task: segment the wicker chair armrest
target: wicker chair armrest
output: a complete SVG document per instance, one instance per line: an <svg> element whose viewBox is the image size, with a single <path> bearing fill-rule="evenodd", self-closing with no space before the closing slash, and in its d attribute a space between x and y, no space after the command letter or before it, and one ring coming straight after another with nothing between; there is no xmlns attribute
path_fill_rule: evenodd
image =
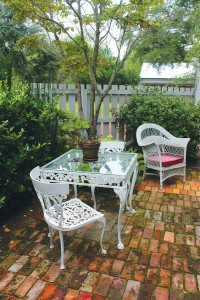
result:
<svg viewBox="0 0 200 300"><path fill-rule="evenodd" d="M150 153L154 153L158 155L160 153L160 149L158 144L153 142L153 143L143 146L143 148L144 150L149 152Z"/></svg>
<svg viewBox="0 0 200 300"><path fill-rule="evenodd" d="M159 145L155 144L157 143L153 143L142 147L144 156L144 159L147 164L151 163L151 159L150 161L149 159L154 156L157 157L158 157L158 161L155 163L154 161L153 165L160 166L161 164L161 153Z"/></svg>
<svg viewBox="0 0 200 300"><path fill-rule="evenodd" d="M187 148L187 145L190 140L190 138L174 138L170 140L165 138L161 138L159 141L155 141L155 144L160 145L172 146L177 147Z"/></svg>
<svg viewBox="0 0 200 300"><path fill-rule="evenodd" d="M176 146L187 148L187 146L190 140L190 138L175 138L173 141L173 145Z"/></svg>

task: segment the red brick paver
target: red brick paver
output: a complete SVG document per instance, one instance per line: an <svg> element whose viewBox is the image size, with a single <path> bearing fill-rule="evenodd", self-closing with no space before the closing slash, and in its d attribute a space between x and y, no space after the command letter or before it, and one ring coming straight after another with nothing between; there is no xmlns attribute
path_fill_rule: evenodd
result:
<svg viewBox="0 0 200 300"><path fill-rule="evenodd" d="M184 184L178 176L165 181L162 190L159 189L159 181L157 177L146 178L138 187L133 196L133 207L137 210L134 215L124 212L122 223L122 239L125 246L123 250L117 250L117 221L119 205L118 197L109 189L97 189L96 194L98 209L105 213L107 224L104 242L107 252L106 256L101 254L99 243L101 224L92 224L84 228L79 232L75 231L65 234L65 269L60 271L60 246L58 234L55 230L53 250L49 248L48 229L43 219L40 205L36 199L22 211L18 211L14 217L3 221L0 231L0 299L5 300L25 299L30 300L166 300L200 300L200 166L187 167L187 179ZM86 188L80 188L80 198L92 206L90 189Z"/></svg>

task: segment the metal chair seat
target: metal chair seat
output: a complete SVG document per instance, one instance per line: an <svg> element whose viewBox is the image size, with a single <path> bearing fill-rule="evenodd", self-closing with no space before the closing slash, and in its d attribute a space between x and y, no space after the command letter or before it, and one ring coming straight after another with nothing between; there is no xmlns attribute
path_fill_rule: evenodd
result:
<svg viewBox="0 0 200 300"><path fill-rule="evenodd" d="M45 219L47 222L51 222L51 226L56 229L69 230L73 230L77 229L81 226L84 226L95 221L104 217L104 215L84 203L79 199L78 198L74 198L72 199L62 203L62 208L63 216L59 215L56 204L55 206L54 204L53 206L49 208L50 216L45 211ZM60 221L61 218L61 223Z"/></svg>

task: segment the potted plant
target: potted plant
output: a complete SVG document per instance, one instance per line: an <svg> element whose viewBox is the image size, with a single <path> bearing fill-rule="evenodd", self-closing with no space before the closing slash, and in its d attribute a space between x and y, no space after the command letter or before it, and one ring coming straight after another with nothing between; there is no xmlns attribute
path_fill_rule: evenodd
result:
<svg viewBox="0 0 200 300"><path fill-rule="evenodd" d="M83 160L88 161L94 161L98 160L98 153L100 145L100 140L99 142L98 138L90 137L89 138L82 141L79 144L83 152Z"/></svg>

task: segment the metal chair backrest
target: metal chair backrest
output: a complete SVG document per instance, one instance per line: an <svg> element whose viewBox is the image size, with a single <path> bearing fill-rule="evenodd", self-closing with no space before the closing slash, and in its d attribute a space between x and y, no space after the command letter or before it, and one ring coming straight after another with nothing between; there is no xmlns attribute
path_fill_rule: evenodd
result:
<svg viewBox="0 0 200 300"><path fill-rule="evenodd" d="M125 147L125 143L122 141L101 141L100 147L100 151L103 152L120 152L124 151Z"/></svg>
<svg viewBox="0 0 200 300"><path fill-rule="evenodd" d="M61 226L63 218L63 216L62 205L63 201L67 199L68 189L68 183L58 182L59 183L43 181L40 173L40 169L41 168L37 167L30 172L30 176L35 190L42 206L45 219L49 222L51 220L54 224L55 226L55 221L57 226ZM54 207L53 211L52 207Z"/></svg>

